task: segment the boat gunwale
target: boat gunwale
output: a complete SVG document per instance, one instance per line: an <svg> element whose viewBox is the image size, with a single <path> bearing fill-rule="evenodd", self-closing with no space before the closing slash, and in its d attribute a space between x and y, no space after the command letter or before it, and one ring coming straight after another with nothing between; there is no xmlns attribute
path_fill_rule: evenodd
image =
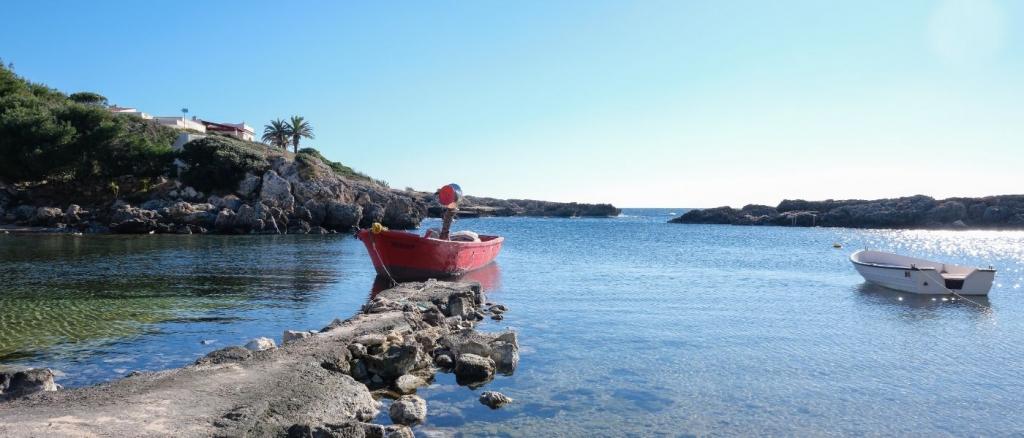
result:
<svg viewBox="0 0 1024 438"><path fill-rule="evenodd" d="M468 248L492 246L503 243L505 237L493 235L480 235L481 241L477 242L456 241L435 239L427 238L411 232L391 230L386 230L376 234L378 235L373 238L382 237L385 239L408 240L414 240L418 242L427 243L436 246L449 246L453 245L464 248ZM372 231L365 230L367 235L373 235ZM489 240L483 240L486 236Z"/></svg>
<svg viewBox="0 0 1024 438"><path fill-rule="evenodd" d="M850 260L853 264L863 266L885 269L899 270L936 271L938 270L934 267L922 267L910 266L888 265L859 261L853 257L865 251L864 250L860 250L850 255ZM969 268L976 271L985 272L998 272L995 268L979 268Z"/></svg>

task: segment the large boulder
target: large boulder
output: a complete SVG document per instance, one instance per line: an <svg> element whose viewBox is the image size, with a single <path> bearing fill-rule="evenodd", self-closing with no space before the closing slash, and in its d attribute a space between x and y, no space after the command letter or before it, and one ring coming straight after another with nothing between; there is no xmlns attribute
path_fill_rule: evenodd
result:
<svg viewBox="0 0 1024 438"><path fill-rule="evenodd" d="M259 176L254 175L247 173L243 179L239 183L237 193L244 198L250 198L258 194L262 180Z"/></svg>
<svg viewBox="0 0 1024 438"><path fill-rule="evenodd" d="M359 225L363 214L363 210L361 206L353 204L347 204L332 200L326 203L324 209L325 214L322 223L325 227L339 231L347 231Z"/></svg>
<svg viewBox="0 0 1024 438"><path fill-rule="evenodd" d="M495 366L494 361L489 358L467 353L465 354L460 354L456 360L454 372L455 373L457 382L461 385L468 385L472 386L487 382L494 378Z"/></svg>
<svg viewBox="0 0 1024 438"><path fill-rule="evenodd" d="M410 425L422 423L426 419L427 411L426 401L421 397L414 395L404 395L393 402L389 409L389 415L393 423L404 425Z"/></svg>
<svg viewBox="0 0 1024 438"><path fill-rule="evenodd" d="M379 204L373 203L367 203L362 206L362 215L358 225L362 228L370 228L374 222L383 222L385 213L385 208Z"/></svg>
<svg viewBox="0 0 1024 438"><path fill-rule="evenodd" d="M479 398L480 403L485 405L492 409L496 409L512 402L513 399L497 391L484 391Z"/></svg>
<svg viewBox="0 0 1024 438"><path fill-rule="evenodd" d="M425 208L408 197L402 196L393 196L386 205L383 217L383 224L391 228L400 229L413 229L418 227L426 213Z"/></svg>
<svg viewBox="0 0 1024 438"><path fill-rule="evenodd" d="M264 173L259 197L261 202L271 207L278 207L285 211L291 211L294 207L295 203L295 199L291 192L291 185L288 180L279 176L274 170L269 170Z"/></svg>
<svg viewBox="0 0 1024 438"><path fill-rule="evenodd" d="M63 220L64 214L60 208L48 207L39 207L31 220L32 225L43 226L52 226Z"/></svg>

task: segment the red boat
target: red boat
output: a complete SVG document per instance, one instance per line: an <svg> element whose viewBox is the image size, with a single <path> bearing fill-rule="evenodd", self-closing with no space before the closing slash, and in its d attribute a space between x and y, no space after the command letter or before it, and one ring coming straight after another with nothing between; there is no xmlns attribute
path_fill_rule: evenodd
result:
<svg viewBox="0 0 1024 438"><path fill-rule="evenodd" d="M381 275L389 276L396 280L420 280L430 278L444 278L458 276L485 266L492 262L498 254L505 238L498 236L479 235L479 241L472 242L422 237L412 233L399 231L362 229L357 236L365 244L377 273Z"/></svg>

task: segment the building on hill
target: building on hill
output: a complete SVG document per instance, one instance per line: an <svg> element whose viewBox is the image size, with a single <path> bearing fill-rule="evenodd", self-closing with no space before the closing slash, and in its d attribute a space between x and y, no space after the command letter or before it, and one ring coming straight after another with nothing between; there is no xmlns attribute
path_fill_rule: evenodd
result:
<svg viewBox="0 0 1024 438"><path fill-rule="evenodd" d="M155 117L152 119L161 125L177 129L194 131L202 133L207 132L206 126L199 120L194 118L192 119L187 119L184 117Z"/></svg>
<svg viewBox="0 0 1024 438"><path fill-rule="evenodd" d="M244 122L236 124L234 123L220 123L203 120L198 120L204 125L207 132L212 132L219 133L246 141L255 141L255 130Z"/></svg>
<svg viewBox="0 0 1024 438"><path fill-rule="evenodd" d="M135 108L127 107L122 107L115 105L108 108L112 113L121 114L127 114L139 116L143 119L147 120L151 120L154 118L152 116L146 113L140 111Z"/></svg>

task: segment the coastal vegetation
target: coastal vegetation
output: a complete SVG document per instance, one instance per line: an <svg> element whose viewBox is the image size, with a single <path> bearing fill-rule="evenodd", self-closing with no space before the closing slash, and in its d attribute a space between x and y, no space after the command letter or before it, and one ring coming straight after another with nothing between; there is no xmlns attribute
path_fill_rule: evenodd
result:
<svg viewBox="0 0 1024 438"><path fill-rule="evenodd" d="M174 130L128 115L120 115L109 112L104 105L106 99L95 93L76 93L69 97L54 89L25 80L6 67L0 66L0 157L0 177L9 182L70 181L96 181L123 175L142 177L155 176L167 173L175 157L171 146L177 134Z"/></svg>
<svg viewBox="0 0 1024 438"><path fill-rule="evenodd" d="M294 153L298 153L300 142L302 138L314 139L313 126L301 116L292 116L286 126L286 133L292 144Z"/></svg>

